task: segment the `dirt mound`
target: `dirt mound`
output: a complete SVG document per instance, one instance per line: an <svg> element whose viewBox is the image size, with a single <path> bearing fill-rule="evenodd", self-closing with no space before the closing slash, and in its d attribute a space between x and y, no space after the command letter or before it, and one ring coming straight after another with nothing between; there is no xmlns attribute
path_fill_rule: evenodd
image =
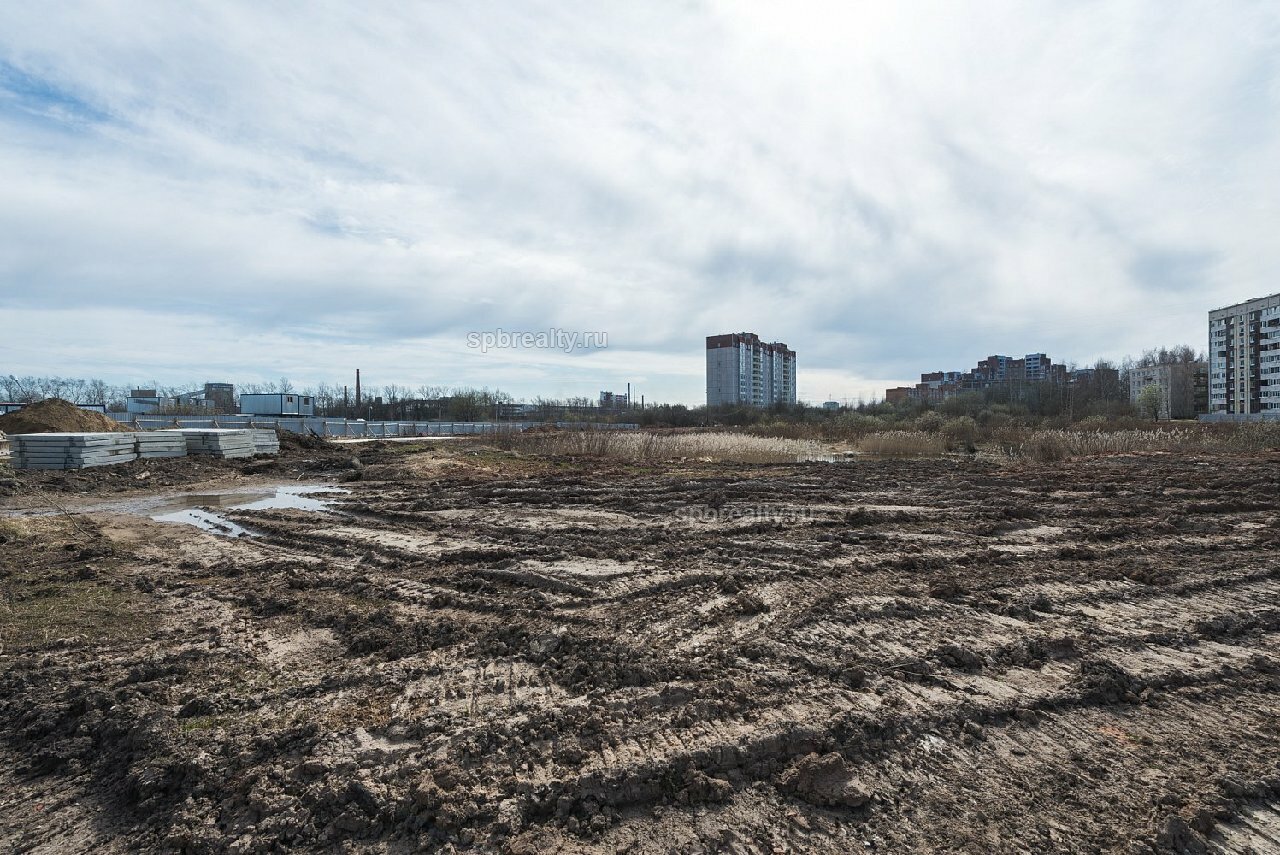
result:
<svg viewBox="0 0 1280 855"><path fill-rule="evenodd" d="M780 776L779 781L782 788L815 805L841 805L849 807L857 807L866 803L872 795L864 784L856 778L838 753L833 752L822 756L812 753L800 759Z"/></svg>
<svg viewBox="0 0 1280 855"><path fill-rule="evenodd" d="M0 430L9 435L18 434L57 432L131 432L131 428L101 413L81 409L68 401L54 398L26 406L21 410L0 416Z"/></svg>
<svg viewBox="0 0 1280 855"><path fill-rule="evenodd" d="M328 449L332 447L331 443L313 433L301 434L277 428L276 432L282 453L302 451L311 451Z"/></svg>

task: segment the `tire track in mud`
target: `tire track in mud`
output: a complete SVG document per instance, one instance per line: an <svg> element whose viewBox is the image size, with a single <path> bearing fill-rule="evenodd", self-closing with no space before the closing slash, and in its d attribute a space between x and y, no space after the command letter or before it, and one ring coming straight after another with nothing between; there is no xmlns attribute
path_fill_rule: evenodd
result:
<svg viewBox="0 0 1280 855"><path fill-rule="evenodd" d="M371 849L391 841L429 848L506 847L507 851L693 851L1170 851L1200 843L1230 852L1265 836L1280 789L1280 736L1272 732L1280 703L1280 585L1274 491L1280 463L1268 460L1136 458L1011 468L956 461L880 461L852 466L754 467L741 479L664 470L620 479L607 474L357 485L332 522L290 512L236 513L262 537L173 564L159 592L177 619L145 647L82 663L61 693L21 667L4 678L3 721L17 723L55 770L94 769L98 787L117 786L137 832L156 844L217 849L228 843L315 847L343 839ZM206 650L207 662L162 673L137 669L167 649ZM95 760L105 733L134 733L124 747ZM112 698L110 707L83 701L95 692Z"/></svg>

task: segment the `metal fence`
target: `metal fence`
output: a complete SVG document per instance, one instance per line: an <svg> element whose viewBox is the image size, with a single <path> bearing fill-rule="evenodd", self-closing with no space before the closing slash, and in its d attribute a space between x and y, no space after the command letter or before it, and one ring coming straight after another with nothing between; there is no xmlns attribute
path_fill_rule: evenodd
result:
<svg viewBox="0 0 1280 855"><path fill-rule="evenodd" d="M640 425L590 422L536 422L378 421L369 421L314 417L279 417L254 415L184 416L139 415L128 413L109 413L116 420L137 428L150 430L170 428L227 428L276 427L299 434L313 433L321 437L384 438L402 437L479 435L522 431L532 427L550 426L570 430L621 430L636 429Z"/></svg>
<svg viewBox="0 0 1280 855"><path fill-rule="evenodd" d="M1197 416L1199 422L1214 423L1247 422L1267 422L1280 421L1280 411L1244 414L1240 413L1219 413L1201 414Z"/></svg>

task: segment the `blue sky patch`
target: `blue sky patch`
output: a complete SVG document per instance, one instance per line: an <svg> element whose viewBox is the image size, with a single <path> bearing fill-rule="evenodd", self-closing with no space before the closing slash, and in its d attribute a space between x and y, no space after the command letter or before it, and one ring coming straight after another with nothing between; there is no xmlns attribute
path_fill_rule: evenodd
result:
<svg viewBox="0 0 1280 855"><path fill-rule="evenodd" d="M108 114L67 90L46 79L25 72L10 63L0 60L0 115L14 115L58 125L78 125L105 121L109 118Z"/></svg>

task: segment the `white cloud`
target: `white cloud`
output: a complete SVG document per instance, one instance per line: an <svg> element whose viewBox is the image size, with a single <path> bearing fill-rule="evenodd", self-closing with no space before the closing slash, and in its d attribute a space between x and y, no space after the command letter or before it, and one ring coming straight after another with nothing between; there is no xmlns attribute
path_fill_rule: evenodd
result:
<svg viewBox="0 0 1280 855"><path fill-rule="evenodd" d="M311 5L305 10L227 2L200 6L149 3L13 7L0 37L0 307L25 327L0 345L0 371L114 374L122 378L334 380L357 365L397 383L488 383L523 394L587 394L634 380L659 399L700 400L703 335L746 328L798 350L802 398L852 397L923 370L966 367L987 353L1038 350L1081 362L1179 340L1200 344L1207 308L1273 291L1280 248L1272 238L1280 183L1280 15L1273 4L742 4L480 4L386 7ZM609 350L570 358L517 352L481 359L461 345L470 330L551 328L608 331ZM139 347L126 329L181 329Z"/></svg>

